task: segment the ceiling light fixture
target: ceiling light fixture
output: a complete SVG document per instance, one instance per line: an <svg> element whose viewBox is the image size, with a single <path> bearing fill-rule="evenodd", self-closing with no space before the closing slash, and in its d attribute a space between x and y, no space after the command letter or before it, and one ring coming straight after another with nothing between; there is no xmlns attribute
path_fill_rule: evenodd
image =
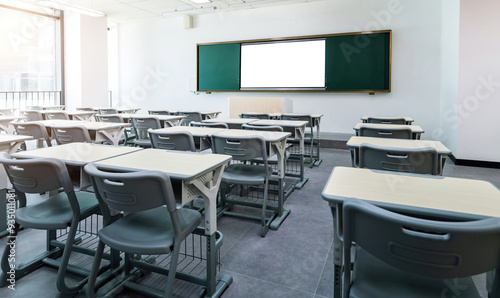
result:
<svg viewBox="0 0 500 298"><path fill-rule="evenodd" d="M198 4L203 4L210 3L213 1L209 0L189 0L192 2Z"/></svg>
<svg viewBox="0 0 500 298"><path fill-rule="evenodd" d="M167 16L171 16L187 14L206 13L212 12L213 11L217 9L217 8L218 7L215 6L211 7L195 9L175 10L176 11L166 12L162 13L162 16L167 17Z"/></svg>
<svg viewBox="0 0 500 298"><path fill-rule="evenodd" d="M42 1L37 1L36 3L42 6L60 10L66 10L86 15L94 17L103 17L106 15L102 12L91 9L66 3L50 0L44 0Z"/></svg>

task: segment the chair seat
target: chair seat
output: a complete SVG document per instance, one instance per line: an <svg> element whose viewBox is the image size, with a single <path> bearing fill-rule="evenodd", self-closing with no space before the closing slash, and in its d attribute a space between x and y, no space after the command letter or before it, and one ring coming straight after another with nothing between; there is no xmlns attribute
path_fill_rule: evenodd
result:
<svg viewBox="0 0 500 298"><path fill-rule="evenodd" d="M44 200L37 204L29 205L16 211L16 221L26 228L42 229L45 230L62 229L67 228L68 224L71 222L73 214L69 201L64 193L61 193ZM80 209L81 219L99 211L99 205L94 193L86 192L78 192L76 193Z"/></svg>
<svg viewBox="0 0 500 298"><path fill-rule="evenodd" d="M259 165L237 164L232 164L225 170L222 177L222 181L226 183L230 183L250 185L264 184L266 179L272 172L272 168Z"/></svg>
<svg viewBox="0 0 500 298"><path fill-rule="evenodd" d="M273 156L267 158L268 165L269 164L278 164L278 157L275 153ZM289 158L290 157L290 153L289 151L285 151L285 155L284 159L285 163ZM252 162L261 163L263 162L263 159L261 158L256 158L252 160Z"/></svg>
<svg viewBox="0 0 500 298"><path fill-rule="evenodd" d="M304 136L304 143L309 144L311 143L313 139L313 135L310 133L305 133ZM296 144L300 143L300 138L296 138L292 137L291 138L287 138L287 143L292 143Z"/></svg>
<svg viewBox="0 0 500 298"><path fill-rule="evenodd" d="M127 215L111 225L105 227L99 231L99 237L104 243L112 248L125 252L143 254L164 254L169 253L173 244L175 239L175 235L170 216L165 206L158 208L152 209ZM199 225L201 221L201 215L197 210L184 209L182 208L177 210L183 235L187 232L191 231Z"/></svg>
<svg viewBox="0 0 500 298"><path fill-rule="evenodd" d="M350 288L349 297L356 298L362 298L366 297L375 298L399 297L412 298L427 298L457 297L478 298L480 297L472 280L471 277L444 280L446 279L432 278L402 271L387 264L376 258L358 246L356 249L356 261L353 270L353 281ZM458 290L459 294L454 292Z"/></svg>

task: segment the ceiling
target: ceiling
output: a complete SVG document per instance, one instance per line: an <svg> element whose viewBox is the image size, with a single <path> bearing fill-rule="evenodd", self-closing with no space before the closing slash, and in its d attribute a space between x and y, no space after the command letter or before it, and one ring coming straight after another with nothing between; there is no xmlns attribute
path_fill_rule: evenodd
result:
<svg viewBox="0 0 500 298"><path fill-rule="evenodd" d="M269 6L286 5L297 3L319 1L321 0L213 0L209 3L201 4L197 4L190 0L53 0L56 2L66 3L91 9L100 11L106 14L109 20L117 22L123 22L140 19L159 17L171 17L186 14L192 15L218 12L225 11L252 9ZM35 3L39 0L23 0L23 2Z"/></svg>

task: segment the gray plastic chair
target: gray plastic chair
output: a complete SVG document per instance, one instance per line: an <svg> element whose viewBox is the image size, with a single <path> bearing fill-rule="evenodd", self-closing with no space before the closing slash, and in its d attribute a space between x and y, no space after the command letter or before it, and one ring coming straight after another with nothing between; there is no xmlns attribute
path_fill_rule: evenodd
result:
<svg viewBox="0 0 500 298"><path fill-rule="evenodd" d="M103 115L114 114L118 114L118 110L115 108L105 108L101 109L98 109L98 114Z"/></svg>
<svg viewBox="0 0 500 298"><path fill-rule="evenodd" d="M372 137L391 138L408 139L412 139L412 129L408 126L402 127L388 128L390 127L381 129L364 125L361 125L359 129L359 136Z"/></svg>
<svg viewBox="0 0 500 298"><path fill-rule="evenodd" d="M15 129L18 135L32 136L34 140L36 140L40 139L45 141L48 147L52 146L51 140L49 136L46 128L43 124L35 122L11 122Z"/></svg>
<svg viewBox="0 0 500 298"><path fill-rule="evenodd" d="M406 123L406 121L404 117L381 117L369 116L367 119L367 123L389 124L394 124L405 125Z"/></svg>
<svg viewBox="0 0 500 298"><path fill-rule="evenodd" d="M39 121L44 120L44 119L40 111L38 110L28 110L30 111L25 111L21 112L22 115L25 119L25 121Z"/></svg>
<svg viewBox="0 0 500 298"><path fill-rule="evenodd" d="M263 237L267 234L271 220L271 218L266 218L269 179L272 173L272 168L268 166L265 140L260 136L251 136L229 137L215 133L211 136L212 144L212 152L216 154L222 154L231 155L233 160L241 163L231 163L222 174L221 201L222 207L226 207L226 203L242 204L242 201L232 201L226 200L225 195L226 187L232 184L241 185L263 185L263 200L261 205L243 203L245 205L262 209L262 213L260 217L255 217L226 212L224 214L256 219L261 222L261 236ZM262 164L247 164L242 162L251 161L258 158L262 159Z"/></svg>
<svg viewBox="0 0 500 298"><path fill-rule="evenodd" d="M190 132L186 131L181 131L169 132L163 131L161 132L149 129L148 131L151 141L153 149L154 148L169 150L188 151L196 152L196 148L193 136Z"/></svg>
<svg viewBox="0 0 500 298"><path fill-rule="evenodd" d="M283 128L280 126L275 125L269 126L265 126L246 124L242 124L242 129L248 130L269 131L279 132L283 132ZM274 156L268 157L268 163L271 164L276 164L278 163L278 159L277 155L272 155ZM290 156L290 152L286 149L284 159L285 165L285 169L286 167L286 163L288 159ZM259 162L260 160L261 159L257 159L254 161ZM286 168L285 171L286 173Z"/></svg>
<svg viewBox="0 0 500 298"><path fill-rule="evenodd" d="M149 263L140 260L133 254L155 255L172 253L164 297L172 297L172 293L178 260L182 241L197 228L201 221L201 215L198 211L185 208L177 209L174 194L169 176L165 172L155 171L147 171L127 173L104 172L99 169L92 162L83 168L90 176L100 205L104 220L104 226L99 232L99 243L89 279L88 292L88 297L95 297L95 285L104 248L106 244L112 249L125 252L125 262L130 265L124 267L127 276L135 265L140 268L140 264ZM113 222L110 209L123 212L123 217Z"/></svg>
<svg viewBox="0 0 500 298"><path fill-rule="evenodd" d="M75 109L78 111L86 111L93 112L94 110L93 108L83 107L79 107Z"/></svg>
<svg viewBox="0 0 500 298"><path fill-rule="evenodd" d="M95 254L92 250L82 247L78 247L74 240L80 221L98 212L99 206L94 194L89 192L75 192L72 182L65 164L61 160L51 158L21 159L13 159L3 151L0 155L0 162L4 167L17 195L19 206L15 213L15 225L9 236L9 241L17 242L18 238L23 237L29 238L30 234L18 234L21 225L25 228L47 230L47 238L46 251L30 260L16 254L16 260L20 260L23 265L18 265L16 269L16 280L24 276L45 264L58 267L56 283L60 296L77 294L87 282L88 271L79 267L74 270L74 266L68 266L72 250L91 255ZM9 263L11 245L6 245L3 254L1 263L2 271L0 278L0 286L6 286L10 274L6 273L10 270ZM26 201L26 194L38 194L56 190L62 188L63 191L49 197L43 196L41 201L34 203ZM68 272L78 273L85 277L76 283L72 281L66 284L65 278ZM69 227L65 242L61 242L56 239L56 230L61 229L65 230ZM34 247L38 245L35 243L28 244Z"/></svg>
<svg viewBox="0 0 500 298"><path fill-rule="evenodd" d="M500 297L500 279L498 275L500 268L500 218L494 218L465 222L438 221L415 218L391 212L362 201L352 199L344 202L343 209L343 242L344 264L350 264L352 242L356 243L356 252L352 274L350 270L344 270L343 289L344 297L367 297L374 298L403 297L407 298L480 297L480 296L470 276L486 272L496 269L497 274L493 283L493 291L489 297ZM350 269L349 265L343 267Z"/></svg>
<svg viewBox="0 0 500 298"><path fill-rule="evenodd" d="M53 120L57 119L66 120L70 120L70 118L67 112L65 111L52 111L54 112L47 113L45 114L48 121L49 120Z"/></svg>
<svg viewBox="0 0 500 298"><path fill-rule="evenodd" d="M148 110L148 113L151 115L171 115L171 113L169 111L165 110Z"/></svg>
<svg viewBox="0 0 500 298"><path fill-rule="evenodd" d="M313 153L314 145L315 145L314 141L314 137L313 124L312 116L308 114L285 114L280 115L280 120L301 121L307 121L306 130L304 136L304 142L305 146L309 145L310 149L310 158L311 156L310 167L312 168L314 164L314 159L315 157L319 158L319 144L317 142L317 149L315 153ZM301 139L293 137L287 139L287 142L293 144L299 144Z"/></svg>
<svg viewBox="0 0 500 298"><path fill-rule="evenodd" d="M227 123L221 122L202 122L192 121L191 123L190 121L190 126L197 127L202 127L219 128L228 129L228 127Z"/></svg>
<svg viewBox="0 0 500 298"><path fill-rule="evenodd" d="M92 143L92 140L90 136L89 132L87 128L81 125L58 125L52 127L52 131L58 145L71 143L75 142L79 142Z"/></svg>
<svg viewBox="0 0 500 298"><path fill-rule="evenodd" d="M199 112L194 112L182 111L184 112L179 112L179 115L182 115L186 117L182 119L182 125L187 126L193 121L198 122L202 122L203 119L201 113Z"/></svg>
<svg viewBox="0 0 500 298"><path fill-rule="evenodd" d="M240 116L240 118L258 119L270 119L270 115L267 113L242 113L238 116Z"/></svg>
<svg viewBox="0 0 500 298"><path fill-rule="evenodd" d="M154 116L135 117L131 117L131 124L135 131L136 138L134 141L134 145L137 146L149 148L152 147L151 139L150 138L148 132L149 129L161 129L161 124L158 118Z"/></svg>
<svg viewBox="0 0 500 298"><path fill-rule="evenodd" d="M431 147L421 148L415 148L411 149L407 148L396 148L373 145L373 144L362 143L359 148L359 168L365 168L376 169L411 173L415 173L437 175L441 175L441 164L436 149Z"/></svg>

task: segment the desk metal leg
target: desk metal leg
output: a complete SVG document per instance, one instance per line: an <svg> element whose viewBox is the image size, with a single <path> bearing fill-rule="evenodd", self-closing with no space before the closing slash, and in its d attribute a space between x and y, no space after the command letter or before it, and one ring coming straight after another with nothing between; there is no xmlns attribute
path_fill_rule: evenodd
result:
<svg viewBox="0 0 500 298"><path fill-rule="evenodd" d="M341 298L342 284L341 286L342 278L341 276L342 272L342 264L343 256L342 245L342 240L340 237L339 221L341 221L337 213L337 208L341 208L341 206L331 206L331 210L333 221L334 226L333 243L333 251L334 273L334 293L333 298Z"/></svg>

